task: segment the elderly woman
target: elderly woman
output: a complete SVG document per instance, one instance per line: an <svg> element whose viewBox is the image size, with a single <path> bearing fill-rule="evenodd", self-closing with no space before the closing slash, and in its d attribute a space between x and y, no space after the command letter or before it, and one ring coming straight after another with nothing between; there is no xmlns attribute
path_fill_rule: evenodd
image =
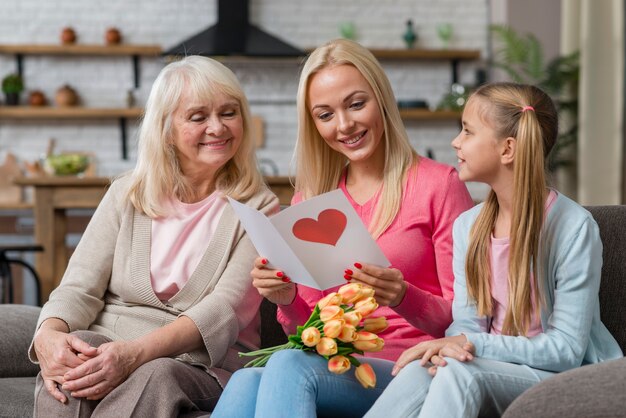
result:
<svg viewBox="0 0 626 418"><path fill-rule="evenodd" d="M114 181L99 206L74 253L59 287L52 294L43 308L29 356L41 366L35 393L35 416L136 416L167 417L212 410L231 373L242 366L235 352L259 347L258 312L261 297L251 284L250 270L257 254L225 197L230 196L268 214L278 211L278 200L266 187L257 169L250 134L250 114L247 101L235 75L220 63L205 57L191 56L163 68L152 88L139 136L139 154L136 169Z"/></svg>

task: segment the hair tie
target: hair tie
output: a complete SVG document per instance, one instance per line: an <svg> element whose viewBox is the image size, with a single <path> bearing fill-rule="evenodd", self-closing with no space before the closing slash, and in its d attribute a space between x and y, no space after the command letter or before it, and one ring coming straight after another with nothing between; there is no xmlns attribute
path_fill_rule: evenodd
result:
<svg viewBox="0 0 626 418"><path fill-rule="evenodd" d="M534 107L527 105L522 107L522 112L529 111L527 110L535 111Z"/></svg>

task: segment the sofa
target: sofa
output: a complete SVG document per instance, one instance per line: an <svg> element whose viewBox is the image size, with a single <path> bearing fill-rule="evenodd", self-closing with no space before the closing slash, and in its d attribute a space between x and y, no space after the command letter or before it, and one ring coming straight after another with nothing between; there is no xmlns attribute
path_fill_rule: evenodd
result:
<svg viewBox="0 0 626 418"><path fill-rule="evenodd" d="M536 417L582 418L626 416L626 357L612 362L583 367L557 375L533 387L520 396L505 412L505 418ZM0 417L32 417L35 377L39 368L29 362L26 353L35 329L39 308L25 305L0 305ZM604 260L600 293L601 315L604 322L626 352L626 256L626 206L597 206L588 208L599 225L604 248L603 253ZM265 300L261 306L261 341L263 348L285 342L286 338L275 318L275 306Z"/></svg>

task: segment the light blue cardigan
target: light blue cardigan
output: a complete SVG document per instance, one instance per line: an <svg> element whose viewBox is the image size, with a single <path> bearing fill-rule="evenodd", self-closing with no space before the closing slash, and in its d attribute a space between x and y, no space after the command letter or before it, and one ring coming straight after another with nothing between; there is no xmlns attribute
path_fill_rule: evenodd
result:
<svg viewBox="0 0 626 418"><path fill-rule="evenodd" d="M546 295L541 311L542 333L533 337L497 335L489 334L490 317L478 317L475 301L468 301L465 272L465 256L468 244L470 229L483 205L479 205L463 213L455 222L453 230L454 249L453 254L454 285L453 322L446 332L446 336L464 334L475 346L477 356L505 362L528 365L533 368L556 372L560 372L586 364L622 357L622 353L618 344L600 320L599 301L598 296L602 263L602 245L597 224L589 212L562 194L558 194L544 224L539 252L540 262L541 292Z"/></svg>

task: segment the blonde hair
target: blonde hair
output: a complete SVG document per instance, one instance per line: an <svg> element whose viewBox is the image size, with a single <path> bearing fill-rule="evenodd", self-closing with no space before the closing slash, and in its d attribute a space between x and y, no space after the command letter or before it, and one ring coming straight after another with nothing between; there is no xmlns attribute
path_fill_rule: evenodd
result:
<svg viewBox="0 0 626 418"><path fill-rule="evenodd" d="M344 155L331 149L325 142L319 133L307 105L308 90L311 77L326 67L345 65L351 65L359 71L373 90L383 121L384 133L385 159L381 197L376 209L369 230L376 239L390 226L400 209L403 187L407 172L412 165L418 162L418 155L411 146L399 113L391 85L380 64L369 50L355 42L339 38L319 47L309 55L301 73L297 95L298 135L296 150L296 190L302 193L303 200L336 189L343 170L349 161Z"/></svg>
<svg viewBox="0 0 626 418"><path fill-rule="evenodd" d="M192 187L181 171L173 144L173 115L184 93L190 91L192 98L204 101L210 100L219 93L229 96L238 102L242 116L244 132L242 143L233 158L217 171L215 175L216 189L227 195L239 200L249 198L261 188L263 180L257 168L255 153L250 133L251 127L251 120L248 102L236 77L227 67L210 58L198 56L190 56L169 64L160 73L154 83L147 101L145 111L139 132L137 164L131 175L133 180L127 196L138 211L154 218L168 213L167 199L173 197L183 200L194 195Z"/></svg>
<svg viewBox="0 0 626 418"><path fill-rule="evenodd" d="M470 97L470 101L481 100L481 118L495 131L499 139L511 137L516 139L515 159L513 165L513 205L510 236L508 304L502 332L509 335L526 335L531 323L531 315L539 311L541 297L538 277L540 237L543 223L547 184L545 170L545 159L556 141L558 130L558 120L555 106L548 95L535 86L506 83L495 83L482 86ZM466 276L469 296L476 301L479 314L489 316L493 308L490 286L491 275L489 254L490 240L499 210L496 194L491 191L470 232L470 241L466 258ZM535 280L530 281L531 273Z"/></svg>

